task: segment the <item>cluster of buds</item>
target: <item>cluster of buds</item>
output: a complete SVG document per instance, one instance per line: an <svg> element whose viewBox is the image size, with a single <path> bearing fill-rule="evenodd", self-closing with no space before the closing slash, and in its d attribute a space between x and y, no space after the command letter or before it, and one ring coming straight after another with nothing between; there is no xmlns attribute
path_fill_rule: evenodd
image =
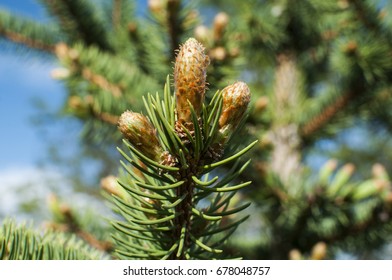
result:
<svg viewBox="0 0 392 280"><path fill-rule="evenodd" d="M62 61L66 61L71 60L69 61L74 61L78 60L79 56L78 50L70 48L67 44L63 43L57 43L55 47L55 53L58 58Z"/></svg>
<svg viewBox="0 0 392 280"><path fill-rule="evenodd" d="M201 114L205 97L206 85L206 73L209 62L209 58L205 53L204 47L194 38L190 38L181 46L175 61L174 72L174 77L176 108L177 118L175 130L182 140L186 143L188 135L182 131L184 125L193 136L194 132L194 123L192 119L192 107L197 117L200 125L201 121ZM176 159L161 147L155 128L145 116L134 112L126 111L119 119L118 125L121 132L128 141L144 155L153 160L165 165L169 165ZM243 82L238 82L226 87L222 92L222 111L219 121L218 139L216 143L223 145L237 127L242 119L247 109L250 99L250 91L247 85Z"/></svg>
<svg viewBox="0 0 392 280"><path fill-rule="evenodd" d="M223 61L227 58L231 57L232 58L238 56L238 48L233 48L229 50L224 47L224 36L230 19L228 15L224 12L220 12L215 16L213 21L213 25L211 29L204 25L200 25L196 27L194 31L194 35L196 39L204 44L209 49L208 54L210 57L211 61Z"/></svg>

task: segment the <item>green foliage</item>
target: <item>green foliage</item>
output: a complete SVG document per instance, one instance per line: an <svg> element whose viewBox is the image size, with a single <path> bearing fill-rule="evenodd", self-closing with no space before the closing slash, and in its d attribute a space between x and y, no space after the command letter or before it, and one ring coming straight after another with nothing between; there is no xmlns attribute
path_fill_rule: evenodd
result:
<svg viewBox="0 0 392 280"><path fill-rule="evenodd" d="M176 160L174 166L166 166L151 160L138 151L138 147L124 141L128 152L120 151L127 161L121 163L126 171L120 178L118 188L122 189L119 195L112 197L116 210L124 217L124 221L119 221L112 224L116 230L113 236L117 243L116 251L120 258L165 259L221 259L228 256L220 248L239 225L246 220L247 216L233 220L229 217L248 207L251 203L246 203L236 206L231 204L231 200L237 191L249 185L250 182L231 185L230 183L242 174L249 162L240 167L238 159L252 147L256 141L235 154L218 161L211 162L210 155L219 132L218 123L222 108L222 98L219 90L204 109L201 118L201 127L194 111L192 124L195 129L193 133L184 127L188 143L180 139L176 131L174 98L170 92L169 79L165 87L163 100L158 96L148 95L145 101L146 110L152 123L157 130L160 141L165 151L169 152ZM228 175L211 177L211 173L216 168L237 161Z"/></svg>
<svg viewBox="0 0 392 280"><path fill-rule="evenodd" d="M51 51L55 42L59 40L58 29L50 25L39 24L31 20L20 17L13 15L7 11L1 10L0 13L0 34L5 37L9 38L21 46L25 46L28 48L37 49L45 51Z"/></svg>
<svg viewBox="0 0 392 280"><path fill-rule="evenodd" d="M100 251L93 249L88 245L73 235L67 234L61 234L57 232L46 232L42 234L25 225L20 226L16 226L14 221L7 220L3 222L0 234L0 259L3 260L85 260L95 260L104 258L104 255Z"/></svg>
<svg viewBox="0 0 392 280"><path fill-rule="evenodd" d="M197 258L206 259L231 257L232 251L249 259L334 258L341 249L359 256L367 256L389 242L391 234L391 183L386 171L375 162L381 162L390 173L391 152L390 137L391 132L392 6L388 1L357 0L201 1L202 6L190 1L169 0L149 1L146 18L136 14L136 1L120 0L94 5L92 1L41 1L53 19L53 24L43 25L13 15L4 11L0 12L0 37L31 49L37 49L56 56L64 67L56 77L62 79L68 90L64 111L80 119L85 125L85 141L89 146L103 144L102 139L114 147L120 137L115 128L120 114L127 109L145 113L156 132L159 145L167 157L155 157L155 150L147 151L128 139L120 152L124 159L118 181L110 191L113 210L123 218L113 222L117 258ZM211 92L218 93L206 97L207 103L191 110L189 123L178 123L176 99L171 95L169 79L164 79L171 70L175 51L189 37L194 37L203 44L210 59L208 83ZM240 78L247 81L254 96L249 118L243 124L247 129L232 134L231 145L221 144L220 117L223 110L222 89L228 82ZM313 165L314 155L321 155L325 160L335 156L341 162L353 162L339 168L332 160L316 172ZM250 203L237 203L238 197L252 200L252 225L248 228L246 218L240 214ZM352 128L368 130L357 139L351 134ZM252 164L242 159L245 152L252 147ZM244 146L244 137L257 138L260 142ZM251 237L245 241L235 230L243 222L240 233ZM334 151L322 148L325 143L334 143ZM155 94L166 81L163 97ZM204 16L212 11L217 14L213 17ZM249 181L253 182L251 188L245 188ZM175 84L175 95L180 92ZM371 165L375 171L370 175Z"/></svg>

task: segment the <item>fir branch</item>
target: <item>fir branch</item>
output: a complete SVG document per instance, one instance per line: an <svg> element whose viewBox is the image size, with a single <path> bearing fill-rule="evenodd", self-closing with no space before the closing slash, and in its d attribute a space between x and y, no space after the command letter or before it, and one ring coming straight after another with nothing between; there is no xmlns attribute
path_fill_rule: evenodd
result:
<svg viewBox="0 0 392 280"><path fill-rule="evenodd" d="M64 206L60 208L60 213L64 220L64 222L60 224L56 223L48 224L49 228L60 231L65 232L73 233L78 236L93 247L95 249L110 253L112 250L113 246L110 242L98 240L95 236L81 228L80 224L71 210L68 206Z"/></svg>
<svg viewBox="0 0 392 280"><path fill-rule="evenodd" d="M99 111L94 109L93 106L90 106L90 111L92 116L96 119L110 125L117 125L118 123L119 117L106 112L99 112Z"/></svg>
<svg viewBox="0 0 392 280"><path fill-rule="evenodd" d="M381 227L386 224L391 222L389 219L385 220L380 219L380 213L388 213L390 216L390 209L388 210L378 207L376 207L371 213L368 219L360 223L351 223L340 231L333 235L324 238L323 241L330 243L337 243L346 240L348 236L353 237L361 235L366 234L366 232L376 227Z"/></svg>
<svg viewBox="0 0 392 280"><path fill-rule="evenodd" d="M122 5L122 0L113 0L112 19L112 24L115 30L119 28L121 23Z"/></svg>
<svg viewBox="0 0 392 280"><path fill-rule="evenodd" d="M201 44L191 37L180 49L174 66L175 96L170 93L169 78L164 88L163 101L158 95L145 98L145 107L150 119L141 114L128 111L121 115L118 127L126 139L125 143L129 151L130 155L120 150L121 154L137 169L125 167L130 177L123 176L118 182L118 190L114 191L122 197L115 197L114 203L126 221L114 223L115 229L119 231L115 238L117 245L116 252L122 257L156 258L167 259L182 259L210 257L223 258L227 257L220 247L224 241L216 240L215 234L226 232L228 238L234 228L247 218L240 219L228 226L223 225L228 216L236 214L248 207L250 203L235 207L229 205L236 191L247 186L250 182L229 185L232 180L244 170L247 164L232 174L220 180L216 179L208 180L207 172L217 167L236 161L254 146L255 141L233 155L221 160L224 146L243 118L250 101L250 90L244 82L238 82L225 88L206 105L204 103L208 59ZM198 201L211 196L210 207L200 209ZM214 119L215 124L207 128L203 122ZM131 162L143 161L145 168L139 168ZM133 231L147 234L138 240ZM164 174L174 183L159 179ZM158 170L159 176L150 174ZM123 194L122 190L126 191L129 200ZM160 242L150 242L155 239ZM135 172L144 174L139 176Z"/></svg>
<svg viewBox="0 0 392 280"><path fill-rule="evenodd" d="M0 11L0 36L5 38L13 42L24 45L29 48L36 49L52 53L54 50L54 45L58 37L56 33L54 28L39 24L33 21L32 21L14 16L9 13L5 11Z"/></svg>
<svg viewBox="0 0 392 280"><path fill-rule="evenodd" d="M96 259L102 259L103 257L102 251L95 250L73 235L60 233L47 232L43 235L26 225L17 226L13 221L6 220L0 229L0 260L81 260L85 259L89 260Z"/></svg>
<svg viewBox="0 0 392 280"><path fill-rule="evenodd" d="M149 55L147 50L146 45L147 40L144 38L140 32L140 29L136 23L129 23L128 26L128 31L129 37L131 41L135 48L136 55L135 56L135 61L138 66L141 70L143 72L147 74L150 74L151 70L149 65L151 65L151 64L148 60L148 55Z"/></svg>
<svg viewBox="0 0 392 280"><path fill-rule="evenodd" d="M348 0L349 3L353 6L359 20L370 30L375 31L380 34L380 27L379 22L375 19L377 19L377 15L373 7L372 7L364 2L367 2L363 0L357 1L359 0Z"/></svg>
<svg viewBox="0 0 392 280"><path fill-rule="evenodd" d="M305 137L309 137L317 131L324 127L329 121L347 105L351 99L355 96L354 91L348 91L337 98L333 103L326 107L323 111L301 127L301 135Z"/></svg>
<svg viewBox="0 0 392 280"><path fill-rule="evenodd" d="M93 5L87 0L79 1L81 0L40 0L46 6L50 13L59 19L61 28L68 36L71 42L83 41L88 45L94 45L105 51L112 51L112 47L107 38L107 32Z"/></svg>
<svg viewBox="0 0 392 280"><path fill-rule="evenodd" d="M81 68L81 73L83 78L95 85L96 85L103 90L111 93L113 97L118 98L122 96L123 95L121 87L108 81L104 76L95 73L89 68L87 67L83 67L85 68Z"/></svg>
<svg viewBox="0 0 392 280"><path fill-rule="evenodd" d="M38 40L34 40L22 34L10 31L8 31L4 29L0 29L0 34L8 39L8 40L25 45L30 48L41 50L48 52L53 52L54 50L54 45L49 45L43 42Z"/></svg>
<svg viewBox="0 0 392 280"><path fill-rule="evenodd" d="M179 20L179 13L181 4L181 0L168 0L167 7L168 10L167 19L169 31L170 45L170 53L174 58L174 51L176 50L180 43L180 36L183 32L182 25L180 21Z"/></svg>

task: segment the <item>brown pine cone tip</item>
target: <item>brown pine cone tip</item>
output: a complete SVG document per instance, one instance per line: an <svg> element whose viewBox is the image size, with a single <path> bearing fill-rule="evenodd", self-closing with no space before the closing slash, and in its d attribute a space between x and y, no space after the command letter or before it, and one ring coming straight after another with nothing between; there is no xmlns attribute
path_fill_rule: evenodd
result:
<svg viewBox="0 0 392 280"><path fill-rule="evenodd" d="M155 160L159 160L161 155L163 151L156 134L156 130L153 126L145 116L141 114L129 111L126 111L120 116L118 124L119 129L123 135L132 145L149 158Z"/></svg>
<svg viewBox="0 0 392 280"><path fill-rule="evenodd" d="M236 129L238 125L241 121L247 109L250 102L250 92L249 88L246 83L240 81L228 86L222 90L222 94L223 102L222 112L219 120L219 124L220 132L225 138Z"/></svg>
<svg viewBox="0 0 392 280"><path fill-rule="evenodd" d="M177 119L182 122L191 122L191 113L188 101L191 103L197 115L199 116L201 111L204 100L206 87L206 70L209 63L209 58L205 53L205 48L195 38L190 38L181 46L176 58L174 69L174 78L176 99L177 111Z"/></svg>

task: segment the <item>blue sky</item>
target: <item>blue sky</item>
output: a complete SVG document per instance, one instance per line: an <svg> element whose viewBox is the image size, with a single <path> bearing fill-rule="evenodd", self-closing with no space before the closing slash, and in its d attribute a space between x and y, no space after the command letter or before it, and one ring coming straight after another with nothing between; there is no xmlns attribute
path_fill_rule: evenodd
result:
<svg viewBox="0 0 392 280"><path fill-rule="evenodd" d="M8 46L0 45L0 127L1 131L0 146L0 169L32 165L46 152L45 145L42 138L38 134L37 127L32 124L32 118L37 116L38 113L36 108L33 104L33 100L40 98L52 109L59 108L64 97L64 89L60 83L50 78L50 70L56 67L54 63L44 59L23 53L17 52ZM8 0L0 0L0 8L4 8L18 14L32 18L41 21L46 21L44 10L33 0L16 1Z"/></svg>
<svg viewBox="0 0 392 280"><path fill-rule="evenodd" d="M37 126L33 124L33 119L42 114L33 103L38 99L44 100L50 111L55 112L59 109L65 97L65 91L61 84L50 77L50 71L56 67L55 62L24 52L17 51L10 45L6 45L1 41L0 49L0 188L0 218L8 216L18 219L28 218L19 212L19 207L26 198L39 201L40 208L34 213L47 213L44 202L47 196L54 191L53 182L63 182L62 186L68 183L63 175L53 170L41 171L35 163L45 158L47 151L45 140ZM5 9L22 16L26 16L39 21L48 21L44 11L34 0L0 0L0 9ZM52 122L45 129L52 133L60 130L61 123ZM62 187L62 191L66 190Z"/></svg>
<svg viewBox="0 0 392 280"><path fill-rule="evenodd" d="M74 154L78 151L79 139L81 128L73 118L60 118L53 116L59 112L66 97L66 92L61 82L52 79L50 74L52 70L59 67L55 59L51 60L19 49L15 49L15 45L3 43L6 41L0 41L0 206L0 220L7 215L16 218L16 214L20 215L18 209L23 197L38 201L41 208L46 206L44 202L47 196L53 192L70 201L76 197L66 194L71 184L66 175L60 167L46 164L44 169L40 168L37 164L45 161L48 157L48 139L55 140L57 145L61 148L61 153L66 156L70 153ZM0 0L0 9L8 10L15 14L41 22L49 22L49 18L38 0ZM140 12L145 10L147 1L141 0L137 8ZM45 117L45 124L38 126L33 123L37 118ZM45 111L37 108L37 100L45 105ZM80 170L83 175L85 170Z"/></svg>

